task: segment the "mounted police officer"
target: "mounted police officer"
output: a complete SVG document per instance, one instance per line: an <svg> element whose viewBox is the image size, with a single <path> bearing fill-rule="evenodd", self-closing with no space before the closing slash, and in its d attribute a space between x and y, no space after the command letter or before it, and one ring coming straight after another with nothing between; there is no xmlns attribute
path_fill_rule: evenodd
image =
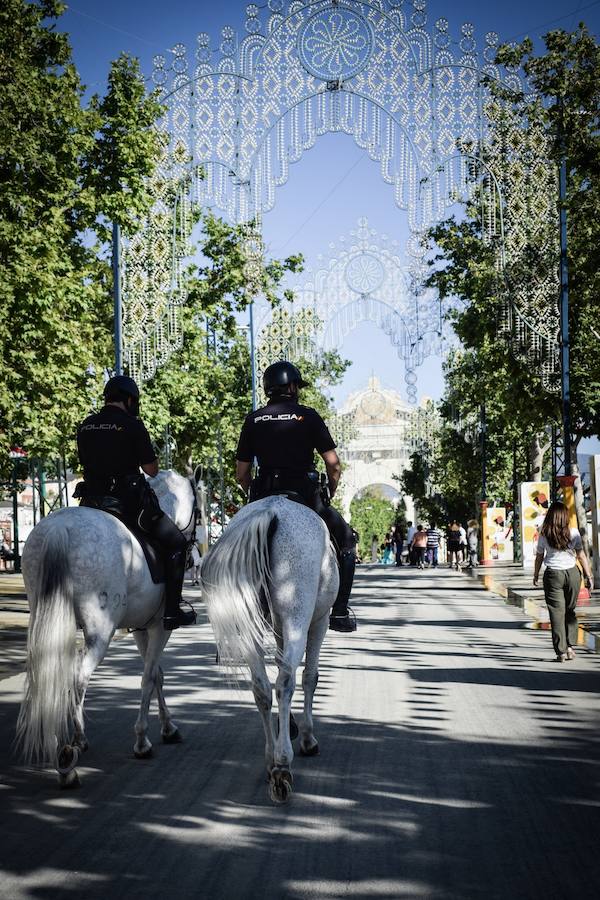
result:
<svg viewBox="0 0 600 900"><path fill-rule="evenodd" d="M140 469L150 477L157 476L159 469L157 457L146 428L139 418L139 390L134 380L120 374L109 380L104 389L105 405L99 412L89 416L78 428L77 437L78 453L83 470L84 482L78 486L75 496L81 498L81 505L101 509L117 516L130 528L139 529L149 536L162 552L165 570L165 614L163 620L165 629L170 630L196 622L194 610L184 611L180 607L187 548L186 538L172 520L161 510L155 494Z"/></svg>
<svg viewBox="0 0 600 900"><path fill-rule="evenodd" d="M278 493L293 495L313 509L325 521L337 552L340 575L340 588L330 616L330 628L335 631L350 632L356 629L355 618L349 613L348 604L354 574L356 555L356 541L354 532L337 511L328 502L336 490L341 472L341 467L334 442L323 420L315 410L298 403L298 390L306 385L298 369L286 360L269 366L264 372L263 385L268 401L266 406L251 413L245 419L237 449L237 480L243 489L250 492L250 502ZM328 490L323 491L314 463L314 450L322 456L327 470ZM259 467L257 476L251 482L251 467L255 457ZM302 552L302 536L298 534L298 553Z"/></svg>

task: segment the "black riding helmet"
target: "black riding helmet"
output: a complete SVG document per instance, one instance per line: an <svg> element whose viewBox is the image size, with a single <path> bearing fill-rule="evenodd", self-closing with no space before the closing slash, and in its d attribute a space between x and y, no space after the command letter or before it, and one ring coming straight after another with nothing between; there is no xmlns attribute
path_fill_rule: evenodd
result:
<svg viewBox="0 0 600 900"><path fill-rule="evenodd" d="M296 366L287 361L279 361L267 367L263 375L263 388L266 395L269 396L295 384L300 388L307 386L307 384L303 379L299 370Z"/></svg>
<svg viewBox="0 0 600 900"><path fill-rule="evenodd" d="M128 398L132 398L134 402L128 408L132 415L137 416L139 412L139 402L140 394L139 389L134 379L124 375L117 375L109 379L104 388L103 394L106 402L123 402L127 405Z"/></svg>

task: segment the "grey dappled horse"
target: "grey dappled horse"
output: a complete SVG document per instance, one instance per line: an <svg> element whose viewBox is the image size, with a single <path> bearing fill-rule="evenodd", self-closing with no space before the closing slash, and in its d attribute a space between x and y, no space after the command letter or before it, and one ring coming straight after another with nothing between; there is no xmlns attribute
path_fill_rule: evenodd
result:
<svg viewBox="0 0 600 900"><path fill-rule="evenodd" d="M102 660L117 628L141 629L132 633L144 662L139 716L135 725L136 739L134 751L136 758L148 758L153 748L147 736L149 703L156 689L163 741L176 744L181 738L165 703L159 659L171 633L163 628L164 584L154 584L142 549L137 539L121 521L106 512L84 506L61 509L42 520L33 530L24 547L22 567L31 613L29 629L26 683L17 726L17 742L25 761L56 765L61 786L66 787L78 784L76 768L80 753L89 747L84 731L83 706L88 680ZM189 540L195 526L196 488L192 480L168 470L149 480L163 508ZM76 641L77 625L83 629L83 647L78 651Z"/></svg>
<svg viewBox="0 0 600 900"><path fill-rule="evenodd" d="M274 802L285 802L292 789L291 767L293 752L290 736L290 709L296 682L296 671L306 653L302 683L304 692L304 714L300 729L300 753L311 756L319 751L313 731L312 702L318 679L319 652L328 625L330 610L338 591L339 577L335 554L325 524L310 508L276 495L249 504L236 514L221 537L205 557L201 573L203 596L214 632L221 664L235 670L246 664L250 670L255 701L262 718L266 739L265 752L271 797ZM272 714L272 687L266 670L264 648L271 626L276 640L278 673L275 685L278 708L279 731L275 733ZM264 614L264 601L268 605L272 626L268 624Z"/></svg>

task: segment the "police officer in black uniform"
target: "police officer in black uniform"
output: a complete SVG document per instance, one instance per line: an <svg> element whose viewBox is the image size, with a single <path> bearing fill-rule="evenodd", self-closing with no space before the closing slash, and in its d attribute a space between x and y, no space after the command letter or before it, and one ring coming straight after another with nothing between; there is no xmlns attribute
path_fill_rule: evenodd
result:
<svg viewBox="0 0 600 900"><path fill-rule="evenodd" d="M83 471L84 480L78 487L75 496L81 498L81 505L102 509L119 517L130 527L136 527L147 533L162 550L165 569L165 614L163 620L165 629L172 630L182 625L195 624L194 610L184 611L180 607L187 548L186 538L175 524L160 508L155 494L140 469L151 477L157 476L159 469L156 454L145 426L139 418L139 391L134 379L120 375L110 379L104 389L105 405L99 412L89 416L78 428L77 437L78 452Z"/></svg>
<svg viewBox="0 0 600 900"><path fill-rule="evenodd" d="M263 388L269 400L266 406L251 413L245 419L237 449L237 479L243 489L250 492L250 501L279 493L292 493L317 512L326 523L336 549L340 571L340 587L330 618L330 628L335 631L350 632L356 630L356 623L348 608L356 560L356 542L354 532L323 495L314 463L314 450L318 452L325 462L330 496L334 495L341 473L341 468L334 442L323 420L314 409L298 404L298 389L306 385L298 369L286 360L267 367L263 376ZM259 468L256 478L251 481L251 466L256 457ZM301 552L301 535L298 535L298 552Z"/></svg>

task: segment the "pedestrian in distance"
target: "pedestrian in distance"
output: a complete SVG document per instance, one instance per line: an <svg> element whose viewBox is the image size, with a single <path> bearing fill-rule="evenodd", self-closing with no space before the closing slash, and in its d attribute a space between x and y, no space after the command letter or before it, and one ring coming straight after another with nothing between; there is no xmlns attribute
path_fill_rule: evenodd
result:
<svg viewBox="0 0 600 900"><path fill-rule="evenodd" d="M427 533L421 524L419 524L415 533L412 544L415 555L416 565L419 569L424 569L424 563L425 553L427 546Z"/></svg>
<svg viewBox="0 0 600 900"><path fill-rule="evenodd" d="M591 590L593 586L593 579L589 562L585 553L579 531L569 526L569 514L566 506L561 502L555 502L550 505L540 532L534 566L533 584L537 587L541 565L545 563L543 579L544 594L550 617L553 645L557 660L561 663L575 658L574 646L577 641L576 605L581 584L581 573L577 563L579 563L584 574L586 586Z"/></svg>
<svg viewBox="0 0 600 900"><path fill-rule="evenodd" d="M467 539L468 561L468 568L471 569L478 566L478 551L479 529L477 520L472 519L468 521Z"/></svg>
<svg viewBox="0 0 600 900"><path fill-rule="evenodd" d="M448 529L447 538L447 555L449 568L459 570L460 566L459 560L461 544L460 524L455 520L453 520Z"/></svg>
<svg viewBox="0 0 600 900"><path fill-rule="evenodd" d="M435 526L431 525L427 530L427 546L426 551L427 561L430 567L437 568L438 564L439 547L440 543L441 535L439 531Z"/></svg>
<svg viewBox="0 0 600 900"><path fill-rule="evenodd" d="M460 557L459 562L462 563L466 561L467 557L467 532L465 528L459 523L460 541Z"/></svg>
<svg viewBox="0 0 600 900"><path fill-rule="evenodd" d="M201 563L202 561L200 552L196 543L193 543L190 550L189 559L190 563L189 568L190 577L191 581L190 582L192 586L199 585L200 581L200 577Z"/></svg>
<svg viewBox="0 0 600 900"><path fill-rule="evenodd" d="M395 548L395 561L396 567L403 566L402 557L405 535L401 523L396 523L393 533L393 537Z"/></svg>
<svg viewBox="0 0 600 900"><path fill-rule="evenodd" d="M383 560L385 565L393 565L395 561L395 551L394 542L390 532L390 534L385 542L384 558Z"/></svg>
<svg viewBox="0 0 600 900"><path fill-rule="evenodd" d="M379 543L377 535L374 534L372 538L371 545L371 563L378 563L379 559L378 560Z"/></svg>
<svg viewBox="0 0 600 900"><path fill-rule="evenodd" d="M412 546L413 540L417 529L410 520L407 524L407 535L406 540L408 551L408 561L412 567L413 566L416 565L415 555Z"/></svg>

